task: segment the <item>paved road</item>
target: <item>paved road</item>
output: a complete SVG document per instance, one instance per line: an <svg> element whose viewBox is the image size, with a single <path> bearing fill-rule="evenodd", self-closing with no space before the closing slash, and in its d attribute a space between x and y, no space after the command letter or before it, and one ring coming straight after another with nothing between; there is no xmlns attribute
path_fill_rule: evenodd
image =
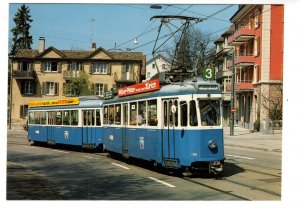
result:
<svg viewBox="0 0 300 214"><path fill-rule="evenodd" d="M234 146L235 140L229 140L225 137L233 146L225 144L225 148L231 156L227 156L228 161L226 165L224 179L216 179L204 177L196 178L182 178L154 172L136 165L131 165L119 160L107 158L104 154L92 153L86 153L54 147L31 146L26 140L24 131L16 132L8 132L8 153L7 170L8 174L7 191L7 200L29 199L56 200L280 200L281 175L280 166L281 153L277 151L266 151L262 149L252 149L245 146ZM277 162L276 167L265 169L265 164ZM260 165L256 161L270 158ZM266 158L266 153L271 154ZM252 158L254 159L245 159L245 157Z"/></svg>

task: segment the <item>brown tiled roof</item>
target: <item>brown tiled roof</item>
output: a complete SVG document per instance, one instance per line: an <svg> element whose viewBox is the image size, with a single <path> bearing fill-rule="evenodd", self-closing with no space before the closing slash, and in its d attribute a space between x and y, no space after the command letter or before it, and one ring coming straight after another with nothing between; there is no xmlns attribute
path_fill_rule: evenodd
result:
<svg viewBox="0 0 300 214"><path fill-rule="evenodd" d="M15 56L15 57L22 58L32 58L36 57L39 53L38 50L21 49L20 49L19 49Z"/></svg>
<svg viewBox="0 0 300 214"><path fill-rule="evenodd" d="M51 47L45 50L46 51L50 51L48 50L52 48L55 50L59 52L67 58L65 59L87 59L95 53L100 51L102 50L115 60L139 60L139 61L144 59L144 56L142 52L113 52L107 51L103 49L98 49L94 51L90 51L70 50L60 50L53 48L55 47ZM43 53L39 53L38 50L20 49L15 56L17 58L34 58L43 55Z"/></svg>

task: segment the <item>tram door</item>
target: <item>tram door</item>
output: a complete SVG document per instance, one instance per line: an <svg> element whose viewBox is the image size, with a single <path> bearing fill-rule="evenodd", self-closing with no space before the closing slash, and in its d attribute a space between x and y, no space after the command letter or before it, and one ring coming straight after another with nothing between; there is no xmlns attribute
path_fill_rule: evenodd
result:
<svg viewBox="0 0 300 214"><path fill-rule="evenodd" d="M175 162L171 160L176 158L176 144L175 129L178 125L178 113L177 109L178 105L178 101L175 99L168 99L163 101L163 141L162 143L163 157L165 164L171 167L176 165L176 162Z"/></svg>
<svg viewBox="0 0 300 214"><path fill-rule="evenodd" d="M122 108L123 115L122 124L123 124L121 140L122 144L122 153L123 157L128 158L129 154L128 156L128 141L127 136L128 132L127 128L128 124L128 104L126 103L125 102L122 106L123 110Z"/></svg>
<svg viewBox="0 0 300 214"><path fill-rule="evenodd" d="M57 124L55 122L56 116L56 112L52 111L49 111L48 114L48 123L47 130L48 144L55 144L54 135L55 133L55 126L53 125Z"/></svg>
<svg viewBox="0 0 300 214"><path fill-rule="evenodd" d="M88 147L95 146L95 133L96 129L94 128L95 124L95 110L83 110L82 113L82 141L83 147Z"/></svg>

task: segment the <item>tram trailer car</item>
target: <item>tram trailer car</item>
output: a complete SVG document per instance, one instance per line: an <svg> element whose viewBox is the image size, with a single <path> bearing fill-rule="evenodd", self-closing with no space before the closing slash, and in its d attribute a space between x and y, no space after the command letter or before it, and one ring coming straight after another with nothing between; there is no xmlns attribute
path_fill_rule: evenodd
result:
<svg viewBox="0 0 300 214"><path fill-rule="evenodd" d="M132 157L145 160L150 161L165 168L186 171L192 171L207 170L211 173L216 174L222 173L224 162L223 126L222 121L222 95L218 84L214 82L198 79L197 81L187 81L161 86L160 88L159 81L143 83L119 89L119 96L111 100L105 100L103 104L103 146L106 151L120 154L127 158ZM151 88L151 83L153 87L158 84L154 90L149 92L144 88ZM137 91L144 91L146 92L137 94Z"/></svg>
<svg viewBox="0 0 300 214"><path fill-rule="evenodd" d="M98 148L102 148L103 141L102 140L102 132L101 111L100 107L102 104L103 100L93 97L91 98L82 97L78 98L74 98L59 100L50 100L31 102L29 103L28 114L28 141L37 142L48 144L59 144L77 146L90 149Z"/></svg>

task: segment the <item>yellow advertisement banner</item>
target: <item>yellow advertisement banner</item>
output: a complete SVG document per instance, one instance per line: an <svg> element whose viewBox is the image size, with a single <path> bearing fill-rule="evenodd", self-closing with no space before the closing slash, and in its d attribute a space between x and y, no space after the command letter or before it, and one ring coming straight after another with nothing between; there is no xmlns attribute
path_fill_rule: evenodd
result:
<svg viewBox="0 0 300 214"><path fill-rule="evenodd" d="M30 107L34 107L49 106L53 106L70 105L75 105L79 104L79 98L66 98L68 99L53 100L49 100L33 101L28 103L29 108Z"/></svg>

